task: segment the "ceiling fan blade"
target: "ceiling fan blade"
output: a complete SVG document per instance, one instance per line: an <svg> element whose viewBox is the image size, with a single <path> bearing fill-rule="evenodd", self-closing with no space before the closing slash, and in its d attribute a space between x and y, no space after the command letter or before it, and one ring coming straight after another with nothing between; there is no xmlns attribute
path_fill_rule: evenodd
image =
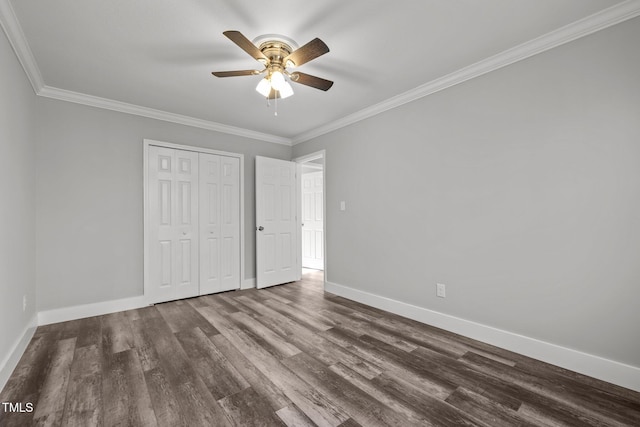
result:
<svg viewBox="0 0 640 427"><path fill-rule="evenodd" d="M260 71L254 70L239 70L237 71L222 71L212 72L213 75L217 77L224 77L245 76L256 75L260 74Z"/></svg>
<svg viewBox="0 0 640 427"><path fill-rule="evenodd" d="M268 62L268 58L248 39L244 35L238 31L231 30L223 32L223 34L255 59L265 64Z"/></svg>
<svg viewBox="0 0 640 427"><path fill-rule="evenodd" d="M329 90L333 86L333 81L327 80L322 78L299 72L295 72L290 74L291 81L325 91Z"/></svg>
<svg viewBox="0 0 640 427"><path fill-rule="evenodd" d="M297 67L314 59L330 51L329 48L323 41L318 38L316 38L293 52L283 59L283 63L287 65L287 61L290 61Z"/></svg>

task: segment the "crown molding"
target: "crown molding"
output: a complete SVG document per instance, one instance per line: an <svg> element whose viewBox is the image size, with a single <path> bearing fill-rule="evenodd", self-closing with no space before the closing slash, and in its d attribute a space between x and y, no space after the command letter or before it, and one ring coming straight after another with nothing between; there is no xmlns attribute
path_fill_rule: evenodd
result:
<svg viewBox="0 0 640 427"><path fill-rule="evenodd" d="M0 24L4 30L36 94L41 96L160 120L289 146L301 143L424 97L472 79L609 27L640 15L640 0L627 0L532 40L485 59L364 109L291 138L268 134L191 117L57 88L45 86L42 76L9 0L0 0Z"/></svg>
<svg viewBox="0 0 640 427"><path fill-rule="evenodd" d="M32 52L27 42L24 34L11 4L9 0L0 0L0 25L3 29L19 61L26 73L36 95L44 85L43 79Z"/></svg>
<svg viewBox="0 0 640 427"><path fill-rule="evenodd" d="M253 139L290 146L291 144L291 139L270 134L250 130L192 117L118 101L52 87L44 86L37 94L44 97L120 112L154 119L199 128L220 132Z"/></svg>
<svg viewBox="0 0 640 427"><path fill-rule="evenodd" d="M36 95L129 114L141 116L188 126L210 130L263 141L291 146L292 139L223 124L145 107L109 99L57 88L45 85L40 71L12 6L9 0L0 0L0 23L13 49L31 84Z"/></svg>
<svg viewBox="0 0 640 427"><path fill-rule="evenodd" d="M389 110L464 82L567 43L630 19L640 15L640 0L628 0L623 2L541 36L492 56L403 93L339 119L293 137L293 145L298 144L347 126Z"/></svg>

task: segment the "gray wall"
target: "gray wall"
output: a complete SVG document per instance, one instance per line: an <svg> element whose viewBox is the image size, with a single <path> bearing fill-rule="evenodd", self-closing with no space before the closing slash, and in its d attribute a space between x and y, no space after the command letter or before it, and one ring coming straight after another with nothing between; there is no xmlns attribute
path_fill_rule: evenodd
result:
<svg viewBox="0 0 640 427"><path fill-rule="evenodd" d="M640 17L294 147L294 158L326 148L328 281L636 366L640 366L640 225L640 48ZM436 282L447 284L447 299L435 298ZM348 203L345 213L338 210L341 199Z"/></svg>
<svg viewBox="0 0 640 427"><path fill-rule="evenodd" d="M36 97L23 70L6 38L4 32L0 31L0 287L0 365L5 360L35 314L35 189L35 168L34 161L35 137L32 130L35 117L35 107ZM28 301L27 309L24 313L22 307L23 295L27 295Z"/></svg>
<svg viewBox="0 0 640 427"><path fill-rule="evenodd" d="M254 164L256 155L285 159L290 159L291 147L254 140L45 98L38 98L37 172L37 283L39 311L143 295L143 138L245 154L245 278L255 278L255 261Z"/></svg>

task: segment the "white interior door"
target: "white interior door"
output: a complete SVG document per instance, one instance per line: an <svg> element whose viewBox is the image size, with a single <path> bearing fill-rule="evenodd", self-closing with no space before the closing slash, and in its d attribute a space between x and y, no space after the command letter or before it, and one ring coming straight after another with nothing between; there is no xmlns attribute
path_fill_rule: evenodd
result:
<svg viewBox="0 0 640 427"><path fill-rule="evenodd" d="M150 272L150 302L158 302L195 296L199 294L198 246L198 154L194 152L151 146L149 150L148 191L150 234L149 258Z"/></svg>
<svg viewBox="0 0 640 427"><path fill-rule="evenodd" d="M203 153L199 153L200 189L200 294L206 294L231 290L240 288L240 183L239 168L240 162L238 158Z"/></svg>
<svg viewBox="0 0 640 427"><path fill-rule="evenodd" d="M304 173L301 180L302 194L302 267L321 270L324 268L323 251L323 234L324 230L323 223L323 171Z"/></svg>
<svg viewBox="0 0 640 427"><path fill-rule="evenodd" d="M256 156L256 245L257 289L293 281L300 279L300 266L297 251L298 225L296 215L296 164L292 162Z"/></svg>

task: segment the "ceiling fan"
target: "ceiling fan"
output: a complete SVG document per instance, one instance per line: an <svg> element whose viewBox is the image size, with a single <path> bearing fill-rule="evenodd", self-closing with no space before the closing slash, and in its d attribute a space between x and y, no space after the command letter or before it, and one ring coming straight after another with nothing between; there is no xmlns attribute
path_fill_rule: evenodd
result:
<svg viewBox="0 0 640 427"><path fill-rule="evenodd" d="M255 90L268 99L280 98L284 99L292 95L293 91L287 78L292 82L301 84L325 91L333 85L332 81L296 71L290 73L289 69L300 66L328 52L329 48L322 40L316 38L298 49L294 41L279 35L267 35L259 37L255 40L255 44L238 31L224 31L224 35L264 66L263 70L216 71L211 73L217 77L249 76L267 74L259 83Z"/></svg>

